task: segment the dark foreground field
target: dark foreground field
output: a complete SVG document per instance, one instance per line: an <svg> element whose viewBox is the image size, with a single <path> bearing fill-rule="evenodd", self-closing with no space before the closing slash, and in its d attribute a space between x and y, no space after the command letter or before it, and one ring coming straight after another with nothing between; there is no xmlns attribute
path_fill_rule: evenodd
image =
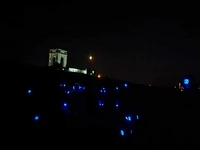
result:
<svg viewBox="0 0 200 150"><path fill-rule="evenodd" d="M17 144L18 145L46 145L50 146L57 145L55 148L63 147L67 148L73 146L78 148L91 147L91 148L104 147L109 145L118 148L118 146L123 144L127 148L131 146L136 147L159 148L169 146L195 146L199 145L199 101L200 97L198 92L180 92L173 89L162 89L146 86L136 85L122 81L118 81L107 79L98 79L94 77L83 75L64 73L44 68L28 68L25 67L18 70L12 71L5 69L2 74L1 89L1 134L3 141ZM130 122L125 118L130 116L133 118ZM125 137L120 134L121 130L125 132ZM101 91L105 87L106 93ZM34 117L38 116L38 120Z"/></svg>

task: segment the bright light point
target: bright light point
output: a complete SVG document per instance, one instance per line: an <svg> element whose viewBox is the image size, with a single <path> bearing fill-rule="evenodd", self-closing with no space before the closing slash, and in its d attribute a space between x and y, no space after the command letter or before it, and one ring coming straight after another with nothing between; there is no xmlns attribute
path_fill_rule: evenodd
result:
<svg viewBox="0 0 200 150"><path fill-rule="evenodd" d="M124 118L128 121L132 121L131 117L132 118L133 117L129 116L127 116Z"/></svg>
<svg viewBox="0 0 200 150"><path fill-rule="evenodd" d="M120 130L120 133L123 137L124 135L124 131L122 130Z"/></svg>
<svg viewBox="0 0 200 150"><path fill-rule="evenodd" d="M65 108L67 105L67 103L64 103Z"/></svg>
<svg viewBox="0 0 200 150"><path fill-rule="evenodd" d="M115 107L118 108L119 106L119 101L117 100Z"/></svg>
<svg viewBox="0 0 200 150"><path fill-rule="evenodd" d="M28 90L28 94L30 94L32 91L33 90Z"/></svg>
<svg viewBox="0 0 200 150"><path fill-rule="evenodd" d="M68 94L70 94L70 91L65 92Z"/></svg>
<svg viewBox="0 0 200 150"><path fill-rule="evenodd" d="M100 106L104 106L104 104L100 99L98 103L99 105Z"/></svg>
<svg viewBox="0 0 200 150"><path fill-rule="evenodd" d="M184 84L187 84L185 85L189 84L189 79L184 79Z"/></svg>
<svg viewBox="0 0 200 150"><path fill-rule="evenodd" d="M38 121L36 120L39 120L39 116L36 116L35 115L34 120Z"/></svg>
<svg viewBox="0 0 200 150"><path fill-rule="evenodd" d="M116 91L117 90L120 88L116 87Z"/></svg>
<svg viewBox="0 0 200 150"><path fill-rule="evenodd" d="M124 86L127 87L128 86L125 82Z"/></svg>
<svg viewBox="0 0 200 150"><path fill-rule="evenodd" d="M93 58L90 54L89 59L90 60L94 59Z"/></svg>
<svg viewBox="0 0 200 150"><path fill-rule="evenodd" d="M139 120L139 116L137 115L136 114L136 119Z"/></svg>
<svg viewBox="0 0 200 150"><path fill-rule="evenodd" d="M100 78L101 78L101 75L99 73L97 77Z"/></svg>

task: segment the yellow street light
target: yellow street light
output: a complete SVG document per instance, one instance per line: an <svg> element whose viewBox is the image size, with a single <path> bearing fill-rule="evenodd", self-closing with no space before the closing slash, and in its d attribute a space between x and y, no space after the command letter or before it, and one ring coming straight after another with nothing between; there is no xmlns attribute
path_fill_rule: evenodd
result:
<svg viewBox="0 0 200 150"><path fill-rule="evenodd" d="M101 75L99 73L97 77L100 78L101 78Z"/></svg>
<svg viewBox="0 0 200 150"><path fill-rule="evenodd" d="M93 58L90 54L89 59L90 60L94 59Z"/></svg>

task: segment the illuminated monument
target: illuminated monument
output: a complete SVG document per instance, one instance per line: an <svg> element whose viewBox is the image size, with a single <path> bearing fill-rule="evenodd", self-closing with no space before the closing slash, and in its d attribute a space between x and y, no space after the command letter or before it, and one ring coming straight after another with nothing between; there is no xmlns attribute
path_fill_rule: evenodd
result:
<svg viewBox="0 0 200 150"><path fill-rule="evenodd" d="M58 49L50 49L49 54L49 59L48 66L56 66L54 65L59 64L63 71L64 70L65 70L69 72L79 73L93 75L95 74L94 70L86 69L71 68L69 67L68 66L67 60L68 54L66 50Z"/></svg>
<svg viewBox="0 0 200 150"><path fill-rule="evenodd" d="M67 65L67 52L66 50L58 49L50 49L49 56L49 61L48 65L50 66L54 66L56 62L57 63L60 64L64 69Z"/></svg>

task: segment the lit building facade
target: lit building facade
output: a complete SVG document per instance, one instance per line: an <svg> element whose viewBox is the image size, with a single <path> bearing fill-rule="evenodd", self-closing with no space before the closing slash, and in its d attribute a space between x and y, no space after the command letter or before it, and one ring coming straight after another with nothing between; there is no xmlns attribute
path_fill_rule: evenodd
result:
<svg viewBox="0 0 200 150"><path fill-rule="evenodd" d="M66 50L58 49L50 49L49 54L49 59L48 66L54 66L55 62L56 63L60 64L64 69L67 65L67 57L68 55Z"/></svg>
<svg viewBox="0 0 200 150"><path fill-rule="evenodd" d="M69 67L68 71L70 72L79 73L87 74L87 69L83 69L71 68Z"/></svg>

